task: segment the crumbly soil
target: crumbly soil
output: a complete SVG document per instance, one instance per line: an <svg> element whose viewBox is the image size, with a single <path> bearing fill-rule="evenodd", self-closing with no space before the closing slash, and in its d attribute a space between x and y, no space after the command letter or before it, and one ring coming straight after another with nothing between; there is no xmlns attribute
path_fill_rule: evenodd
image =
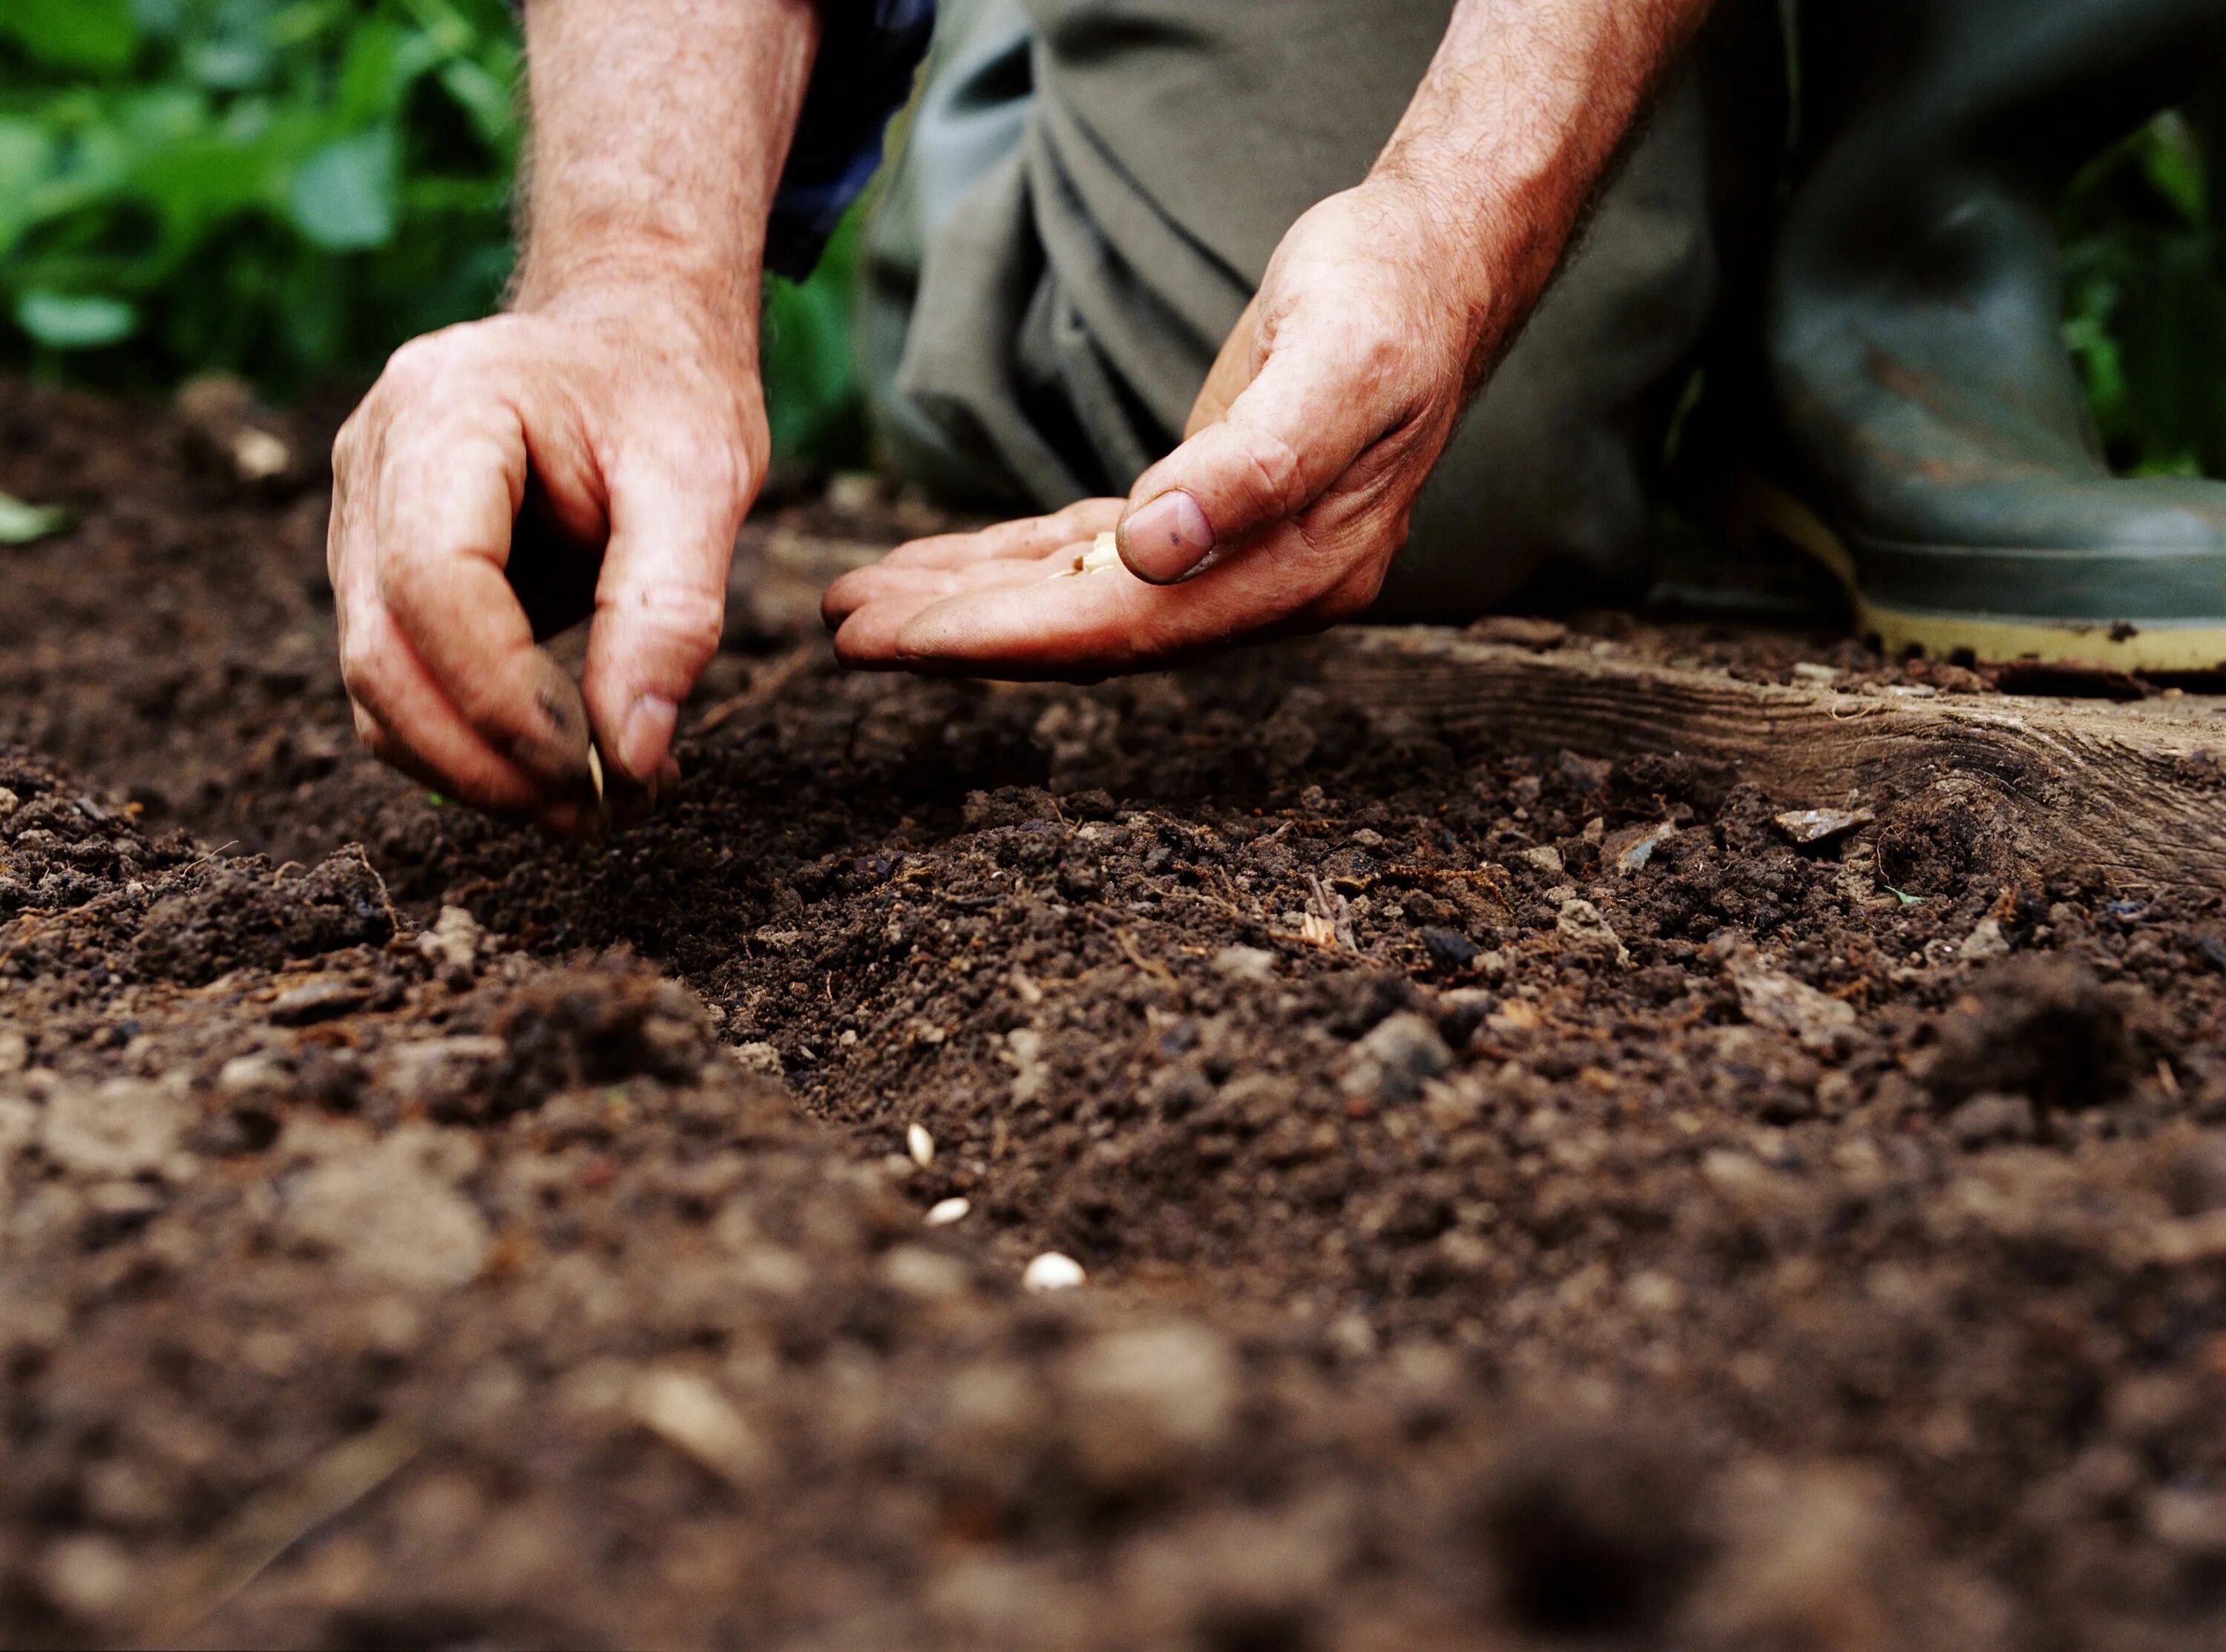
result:
<svg viewBox="0 0 2226 1652"><path fill-rule="evenodd" d="M0 386L0 488L80 512L68 535L9 552L0 638L0 1640L10 1644L1362 1649L1629 1647L1834 1652L2215 1648L2226 1611L2226 918L2218 898L2120 886L2104 869L2020 862L1973 784L1859 799L1877 818L1803 848L1772 816L1848 800L1775 797L1695 763L1476 748L1411 717L1340 702L1273 658L1083 690L841 677L811 637L811 581L918 520L872 499L773 511L746 542L728 643L684 722L686 780L652 821L596 845L556 845L440 804L355 753L333 661L317 467L251 486L173 413ZM1592 624L1586 640L1752 670L1901 670L1829 639ZM1088 1271L1078 1290L1027 1292L1023 1268L1055 1249Z"/></svg>

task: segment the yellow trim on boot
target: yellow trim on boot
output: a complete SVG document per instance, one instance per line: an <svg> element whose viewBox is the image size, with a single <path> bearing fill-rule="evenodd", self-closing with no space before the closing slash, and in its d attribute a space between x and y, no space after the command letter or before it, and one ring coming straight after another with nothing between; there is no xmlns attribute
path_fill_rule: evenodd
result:
<svg viewBox="0 0 2226 1652"><path fill-rule="evenodd" d="M1752 526L1766 531L1821 564L1848 594L1861 634L1877 637L1882 652L1893 657L1914 649L1943 659L1964 650L1984 662L2011 663L2025 660L2092 664L2132 673L2213 672L2226 667L2226 623L2154 622L2140 625L1947 613L1892 608L1870 600L1860 587L1855 559L1841 537L1812 509L1783 488L1760 477L1748 477L1736 509Z"/></svg>
<svg viewBox="0 0 2226 1652"><path fill-rule="evenodd" d="M2086 664L2144 674L2212 673L2226 666L2226 626L2214 625L2083 626L2058 620L1997 619L1892 610L1869 602L1857 594L1857 616L1866 635L1877 635L1882 651L1892 658L1916 649L1940 659L1965 650L1981 661L2002 664L2026 661Z"/></svg>

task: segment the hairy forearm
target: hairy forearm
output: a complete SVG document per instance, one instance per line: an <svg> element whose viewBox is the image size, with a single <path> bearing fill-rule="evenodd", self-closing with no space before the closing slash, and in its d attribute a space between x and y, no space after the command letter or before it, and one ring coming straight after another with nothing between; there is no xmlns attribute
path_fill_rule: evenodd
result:
<svg viewBox="0 0 2226 1652"><path fill-rule="evenodd" d="M515 303L535 309L584 283L683 283L747 330L754 327L767 217L804 99L818 40L817 6L801 0L528 0L526 16L533 135L523 226L525 246Z"/></svg>
<svg viewBox="0 0 2226 1652"><path fill-rule="evenodd" d="M1479 370L1542 295L1587 202L1666 68L1690 41L1709 10L1710 0L1460 0L1439 53L1372 175L1409 189L1444 243L1449 273L1460 272L1460 297L1476 337Z"/></svg>

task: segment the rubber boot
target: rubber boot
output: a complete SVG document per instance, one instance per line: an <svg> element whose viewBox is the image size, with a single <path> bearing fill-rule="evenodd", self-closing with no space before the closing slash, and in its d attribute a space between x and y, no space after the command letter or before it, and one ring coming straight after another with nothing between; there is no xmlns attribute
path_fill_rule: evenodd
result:
<svg viewBox="0 0 2226 1652"><path fill-rule="evenodd" d="M2051 211L2073 173L2110 143L2192 92L2226 46L2226 0L1809 0L1802 15L1806 119L1824 142L1790 204L1766 307L1767 351L1778 410L1809 505L1778 524L1850 587L1862 626L1890 652L1971 653L1988 660L2083 660L2140 671L2205 671L2226 666L2226 485L2200 480L2115 479L2106 464L2062 336L2063 294Z"/></svg>

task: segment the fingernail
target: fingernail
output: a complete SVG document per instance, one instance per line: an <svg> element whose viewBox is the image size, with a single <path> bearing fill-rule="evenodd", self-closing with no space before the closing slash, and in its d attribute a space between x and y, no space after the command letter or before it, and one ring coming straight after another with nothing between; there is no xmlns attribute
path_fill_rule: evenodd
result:
<svg viewBox="0 0 2226 1652"><path fill-rule="evenodd" d="M1123 562L1140 578L1154 583L1171 583L1189 572L1213 550L1213 535L1200 506L1189 493L1178 490L1160 496L1129 515L1120 525L1117 539Z"/></svg>
<svg viewBox="0 0 2226 1652"><path fill-rule="evenodd" d="M677 707L675 702L659 696L646 695L637 698L628 712L616 755L625 772L639 780L655 774L667 755L677 721Z"/></svg>

